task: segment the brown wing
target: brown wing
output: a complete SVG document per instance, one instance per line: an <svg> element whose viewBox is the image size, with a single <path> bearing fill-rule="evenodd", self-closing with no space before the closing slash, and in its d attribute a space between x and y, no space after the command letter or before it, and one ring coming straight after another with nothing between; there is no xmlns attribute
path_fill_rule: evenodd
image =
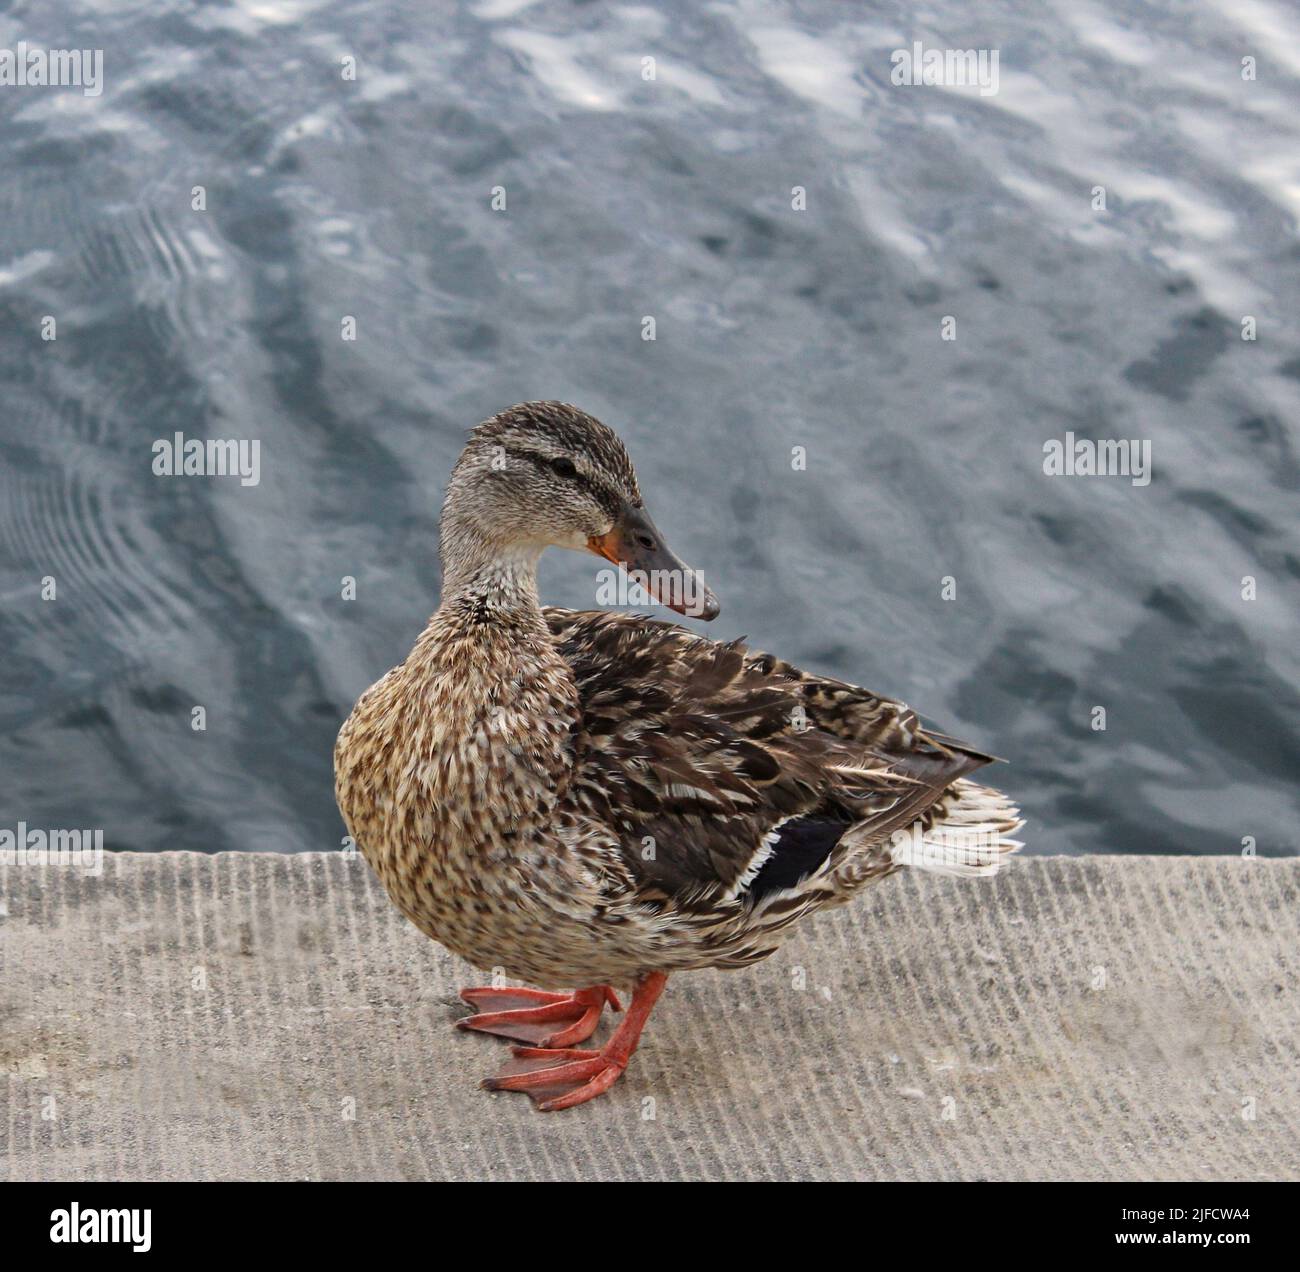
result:
<svg viewBox="0 0 1300 1272"><path fill-rule="evenodd" d="M722 897L756 897L776 888L794 886L813 871L833 864L839 841L851 825L855 847L909 823L955 779L987 759L934 741L904 705L840 683L815 678L769 656L748 654L741 641L720 644L675 625L630 614L547 609L546 618L577 683L584 717L578 744L580 759L569 798L617 832L628 865L644 888L669 894L679 906L710 905Z"/></svg>

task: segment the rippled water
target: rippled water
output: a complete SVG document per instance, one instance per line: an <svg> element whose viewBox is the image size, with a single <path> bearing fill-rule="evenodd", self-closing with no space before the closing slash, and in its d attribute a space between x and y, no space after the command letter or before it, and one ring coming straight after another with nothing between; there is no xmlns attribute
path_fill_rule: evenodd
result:
<svg viewBox="0 0 1300 1272"><path fill-rule="evenodd" d="M358 692L402 657L437 600L436 509L465 427L515 401L543 396L574 400L624 433L656 521L723 599L712 630L905 699L947 728L1012 760L997 776L1025 805L1032 851L1233 852L1251 835L1263 854L1297 851L1296 438L1300 385L1300 18L1283 3L963 5L796 3L617 5L491 0L461 6L284 0L0 3L0 47L103 48L104 92L0 85L0 320L3 330L1 825L103 828L110 848L323 849L341 841L330 781L332 738ZM890 84L891 53L913 44L999 50L998 92ZM153 442L175 434L259 441L261 481L153 475ZM1154 479L1045 475L1042 445L1066 435L1150 441ZM555 603L593 604L595 560L551 553L542 584Z"/></svg>

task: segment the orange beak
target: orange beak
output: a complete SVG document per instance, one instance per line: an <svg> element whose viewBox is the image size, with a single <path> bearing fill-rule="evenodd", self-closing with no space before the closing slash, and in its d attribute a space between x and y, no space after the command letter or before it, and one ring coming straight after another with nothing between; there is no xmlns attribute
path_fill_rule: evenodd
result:
<svg viewBox="0 0 1300 1272"><path fill-rule="evenodd" d="M625 504L614 527L606 535L589 537L587 544L589 550L621 567L628 576L660 603L683 615L709 621L717 617L720 607L716 598L700 576L672 553L644 509Z"/></svg>

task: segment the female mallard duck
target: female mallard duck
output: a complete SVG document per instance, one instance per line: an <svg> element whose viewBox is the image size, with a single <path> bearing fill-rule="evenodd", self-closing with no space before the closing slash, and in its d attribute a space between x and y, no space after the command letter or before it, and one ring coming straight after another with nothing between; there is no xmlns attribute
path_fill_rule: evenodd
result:
<svg viewBox="0 0 1300 1272"><path fill-rule="evenodd" d="M400 910L423 932L481 968L547 987L579 986L568 993L518 988L466 989L462 996L482 1013L458 1023L527 1044L488 1088L525 1091L546 1111L577 1105L606 1091L623 1072L669 973L686 969L743 967L769 956L803 915L847 901L864 885L909 865L962 875L994 873L1021 821L1008 798L965 777L993 758L922 727L906 705L677 626L621 612L576 612L540 606L535 569L547 546L590 550L616 563L677 612L712 620L719 606L699 577L672 555L644 508L631 462L614 431L572 406L545 401L516 406L476 427L453 472L441 518L442 600L407 659L364 693L339 734L335 755L337 801L349 830ZM605 1003L620 1009L610 983L635 986L628 1014L599 1050L573 1049L593 1034Z"/></svg>

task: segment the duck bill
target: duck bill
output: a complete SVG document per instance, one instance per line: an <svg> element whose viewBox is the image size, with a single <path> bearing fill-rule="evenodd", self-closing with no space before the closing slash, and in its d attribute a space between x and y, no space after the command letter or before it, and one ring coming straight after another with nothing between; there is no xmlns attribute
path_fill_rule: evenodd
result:
<svg viewBox="0 0 1300 1272"><path fill-rule="evenodd" d="M667 547L661 534L644 510L627 504L623 508L615 525L607 534L590 538L587 545L589 550L620 566L629 577L660 603L683 615L709 621L717 617L720 607L716 598L697 572L686 565Z"/></svg>

